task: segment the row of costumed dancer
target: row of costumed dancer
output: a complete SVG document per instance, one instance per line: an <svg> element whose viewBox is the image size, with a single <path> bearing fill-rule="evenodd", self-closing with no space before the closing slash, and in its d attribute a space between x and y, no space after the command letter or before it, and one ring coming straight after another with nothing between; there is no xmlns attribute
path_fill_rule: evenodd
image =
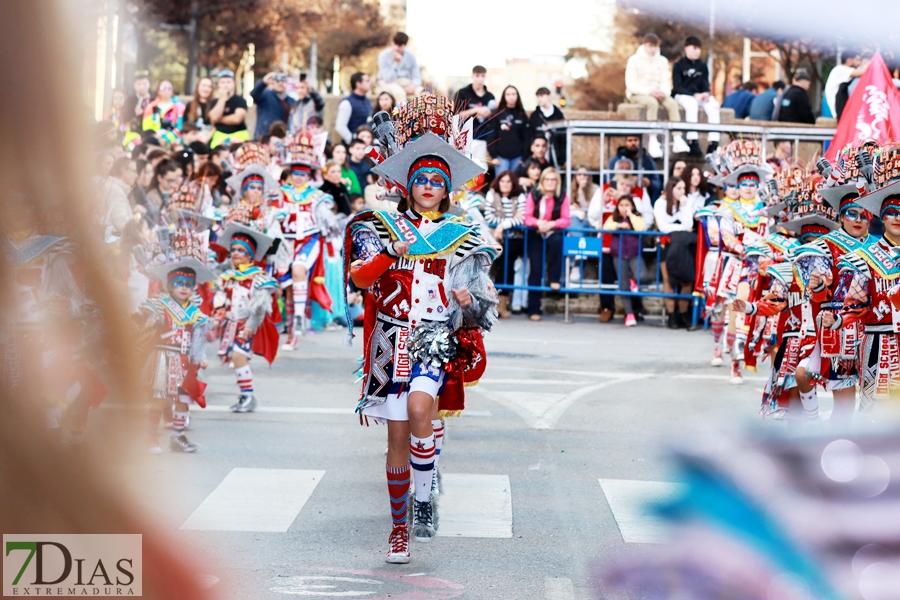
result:
<svg viewBox="0 0 900 600"><path fill-rule="evenodd" d="M276 161L262 144L245 143L232 154L238 170L227 182L234 192L234 204L216 211L205 201L203 190L187 185L176 191L164 212L161 224L146 233L146 256L135 269L153 279L146 289L154 294L139 305L135 319L141 330L140 338L147 348L147 371L154 398L149 421L148 441L151 452L161 452L157 432L161 415L171 422L172 434L169 445L173 451L194 452L198 447L185 436L191 404L205 407L204 385L197 376L200 369L207 367L207 344L216 344L219 360L233 367L238 388L237 400L230 408L235 413L253 412L259 403L253 387L252 357L261 355L270 365L278 354L280 333L287 334L281 350L293 351L310 318L313 300L329 312L333 307L331 297L325 285L325 256L340 251L340 240L346 219L334 211L334 199L311 184L319 166L309 138L302 134L286 146Z"/></svg>
<svg viewBox="0 0 900 600"><path fill-rule="evenodd" d="M900 328L900 255L896 249L900 239L900 145L869 143L841 150L834 164L823 158L817 162L815 171L796 166L773 171L762 160L758 141L738 139L707 158L717 172L711 180L723 189L723 197L698 212L702 232L695 291L706 298L705 309L715 342L711 364L719 367L729 360L732 384L743 384L743 370L754 370L767 358L772 366L762 399L761 415L787 418L792 429L819 420L818 388L833 394L834 404L830 422L838 429L850 426L858 402L861 411L900 393L900 355L897 336ZM885 227L882 237L874 237L869 231L875 217Z"/></svg>

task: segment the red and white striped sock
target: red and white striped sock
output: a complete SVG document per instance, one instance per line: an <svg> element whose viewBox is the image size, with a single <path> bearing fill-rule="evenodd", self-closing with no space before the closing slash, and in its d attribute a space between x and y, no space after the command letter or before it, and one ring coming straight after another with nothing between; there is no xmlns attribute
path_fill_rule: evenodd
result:
<svg viewBox="0 0 900 600"><path fill-rule="evenodd" d="M293 284L293 305L295 316L300 318L301 323L306 314L306 310L308 291L308 283L305 281L299 283L295 281Z"/></svg>
<svg viewBox="0 0 900 600"><path fill-rule="evenodd" d="M437 466L441 453L442 443L444 435L445 426L443 421L439 419L431 421L432 425L435 442L435 466Z"/></svg>
<svg viewBox="0 0 900 600"><path fill-rule="evenodd" d="M416 500L422 502L430 500L433 474L435 462L435 436L433 434L425 438L418 438L412 435L410 437L410 461L414 476Z"/></svg>
<svg viewBox="0 0 900 600"><path fill-rule="evenodd" d="M735 339L735 332L729 330L726 334L726 346L730 353L733 351Z"/></svg>
<svg viewBox="0 0 900 600"><path fill-rule="evenodd" d="M710 327L713 335L714 345L718 346L720 343L722 335L724 330L725 324L724 320L714 320L710 319Z"/></svg>
<svg viewBox="0 0 900 600"><path fill-rule="evenodd" d="M183 433L189 412L188 409L184 411L173 411L173 423L172 428L173 436Z"/></svg>
<svg viewBox="0 0 900 600"><path fill-rule="evenodd" d="M402 467L393 467L386 464L386 471L388 488L393 522L395 526L407 523L408 501L410 490L410 467L409 464Z"/></svg>
<svg viewBox="0 0 900 600"><path fill-rule="evenodd" d="M253 379L250 365L246 365L242 367L235 367L235 373L240 391L242 395L248 395L253 393Z"/></svg>
<svg viewBox="0 0 900 600"><path fill-rule="evenodd" d="M294 326L294 322L295 308L293 302L287 302L285 305L285 331L287 338L288 344L292 341Z"/></svg>

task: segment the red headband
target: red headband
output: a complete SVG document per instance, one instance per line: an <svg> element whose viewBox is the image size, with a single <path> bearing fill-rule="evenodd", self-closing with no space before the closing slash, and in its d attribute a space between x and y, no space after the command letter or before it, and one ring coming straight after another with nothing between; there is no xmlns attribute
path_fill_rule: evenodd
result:
<svg viewBox="0 0 900 600"><path fill-rule="evenodd" d="M242 184L242 189L246 189L249 184L255 182L264 183L264 177L257 175L248 175L244 180Z"/></svg>
<svg viewBox="0 0 900 600"><path fill-rule="evenodd" d="M180 277L196 281L196 274L194 270L186 267L173 270L174 271L169 272L167 279L169 283L170 282L175 279Z"/></svg>
<svg viewBox="0 0 900 600"><path fill-rule="evenodd" d="M900 208L900 196L891 196L883 201L881 209L881 214L884 214L885 209L890 208Z"/></svg>
<svg viewBox="0 0 900 600"><path fill-rule="evenodd" d="M250 250L248 253L251 257L255 255L257 248L256 240L251 236L243 234L234 234L229 245L239 244Z"/></svg>
<svg viewBox="0 0 900 600"><path fill-rule="evenodd" d="M451 179L448 165L441 159L434 157L425 157L416 161L410 166L408 177L408 190L411 186L411 181L418 171L437 171L441 173L446 181L449 189Z"/></svg>
<svg viewBox="0 0 900 600"><path fill-rule="evenodd" d="M752 179L758 182L760 181L760 176L756 173L751 173L744 173L738 176L738 183L746 179Z"/></svg>

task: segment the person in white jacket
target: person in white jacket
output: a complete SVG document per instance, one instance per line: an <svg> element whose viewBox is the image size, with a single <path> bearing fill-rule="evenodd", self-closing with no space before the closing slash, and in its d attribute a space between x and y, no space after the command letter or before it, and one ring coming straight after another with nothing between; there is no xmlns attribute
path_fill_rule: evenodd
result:
<svg viewBox="0 0 900 600"><path fill-rule="evenodd" d="M681 121L678 104L671 95L671 78L668 60L659 53L660 38L652 33L644 36L642 44L626 63L625 77L626 97L629 102L646 106L648 121L656 121L660 104L667 110L670 121ZM651 135L648 146L648 152L652 158L662 158L662 149L657 136ZM673 151L677 153L689 152L690 148L681 135L673 135Z"/></svg>
<svg viewBox="0 0 900 600"><path fill-rule="evenodd" d="M685 182L677 177L671 177L668 181L665 191L656 201L653 209L657 230L665 234L671 234L677 232L691 232L694 226L694 214L696 206L687 195ZM689 304L687 300L678 300L677 307L674 298L664 298L667 315L667 327L672 328L687 327ZM664 291L669 294L673 293L690 294L693 286L693 281L677 281L669 274L666 264L666 256L670 245L664 245L660 257L661 262L660 269L663 277Z"/></svg>

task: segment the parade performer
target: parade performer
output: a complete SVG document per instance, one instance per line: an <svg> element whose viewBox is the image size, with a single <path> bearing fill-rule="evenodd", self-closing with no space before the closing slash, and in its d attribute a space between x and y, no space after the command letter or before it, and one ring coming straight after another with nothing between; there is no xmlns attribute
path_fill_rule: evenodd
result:
<svg viewBox="0 0 900 600"><path fill-rule="evenodd" d="M824 258L823 268L810 274L809 283L812 298L820 305L821 311L836 314L842 306L834 297L839 280L838 264L842 256L873 244L878 240L868 234L872 214L857 201L860 191L855 180L841 185L820 188L819 193L823 198L839 215L840 228L812 243L821 250ZM833 392L834 406L831 416L832 427L846 428L852 420L856 401L856 392L859 376L856 359L861 333L859 323L849 323L837 331L828 328L818 327L818 351L821 362L818 379L826 391ZM843 156L846 162L855 162L855 150L852 156ZM820 322L821 317L815 314L816 323Z"/></svg>
<svg viewBox="0 0 900 600"><path fill-rule="evenodd" d="M694 294L706 297L705 314L709 319L714 344L713 355L710 365L716 367L723 365L722 335L724 331L727 307L724 298L719 297L718 288L725 262L729 259L726 254L720 253L720 224L723 214L720 210L723 204L738 200L737 187L726 185L723 180L727 173L726 168L721 159L725 149L723 146L717 153L708 156L709 161L717 173L709 178L710 183L722 190L722 197L695 212L695 217L698 221L700 232L698 241L696 278Z"/></svg>
<svg viewBox="0 0 900 600"><path fill-rule="evenodd" d="M293 350L299 342L299 337L306 329L311 313L310 298L314 299L326 310L331 311L331 299L324 281L325 267L323 250L327 236L341 236L344 222L334 211L334 198L311 185L311 181L320 167L312 146L312 140L308 133L301 132L295 141L285 146L282 164L291 171L289 183L281 186L282 196L276 204L287 249L291 250L286 261L276 260L276 275L285 295L286 329L286 341L281 349L288 351Z"/></svg>
<svg viewBox="0 0 900 600"><path fill-rule="evenodd" d="M836 332L848 331L851 325L862 324L862 336L857 353L857 367L859 374L860 410L870 409L877 400L897 399L900 394L900 301L900 266L897 250L900 240L900 147L881 147L875 167L866 174L866 179L873 179L874 192L865 193L855 200L864 209L880 216L885 228L884 236L873 244L860 246L842 257L839 263L840 279L833 299L841 304L836 316L829 311L822 314L822 325ZM863 184L863 191L868 191L869 181Z"/></svg>
<svg viewBox="0 0 900 600"><path fill-rule="evenodd" d="M213 274L205 265L206 256L205 237L187 229L176 229L168 238L167 248L162 249L163 264L150 267L149 273L164 283L165 287L159 294L151 298L140 307L138 317L142 325L143 338L154 345L147 365L154 397L150 407L148 439L150 453L161 453L156 430L164 411L171 410L172 420L171 451L195 453L199 446L188 440L184 432L188 420L191 401L205 408L204 390L206 385L198 379L198 370L206 368L207 338L211 336L211 323L194 301L197 284L209 281Z"/></svg>
<svg viewBox="0 0 900 600"><path fill-rule="evenodd" d="M199 232L203 232L210 228L214 219L200 215L200 200L197 193L199 190L195 187L183 185L174 192L162 213L162 222L180 229L188 229Z"/></svg>
<svg viewBox="0 0 900 600"><path fill-rule="evenodd" d="M770 287L771 280L767 273L768 264L786 262L802 244L792 232L782 226L797 215L799 193L807 182L808 175L805 169L797 166L778 170L773 178L767 181L767 186L760 188L760 198L766 197L767 232L762 242L749 246L745 253L742 278L748 285L748 302L758 302ZM756 372L758 363L767 356L774 362L778 347L780 319L757 314L744 318L747 337L743 353L744 369Z"/></svg>
<svg viewBox="0 0 900 600"><path fill-rule="evenodd" d="M777 332L778 348L763 398L761 413L765 416L781 416L786 412L792 426L802 426L805 421L818 419L818 404L813 381L808 375L818 369L818 358L814 355L817 341L814 316L818 311L818 304L810 297L808 282L810 273L821 269L822 255L813 248L804 252L798 247L781 262L768 265L766 271L771 285L763 298L757 302L749 302L741 298L735 298L732 309L747 315L779 316ZM791 218L779 226L795 235L802 244L808 244L835 229L837 225L832 218L834 211L822 201L817 189L823 179L816 175L807 179Z"/></svg>
<svg viewBox="0 0 900 600"><path fill-rule="evenodd" d="M263 260L273 241L271 237L244 225L232 221L217 242L230 250L228 268L219 276L213 304L214 315L219 332L219 355L224 363L232 361L240 392L237 403L230 407L233 412L240 413L252 412L259 404L254 392L250 360L253 354L263 355L271 365L277 352L278 334L271 317L277 305L273 297L278 290L277 282L256 263Z"/></svg>
<svg viewBox="0 0 900 600"><path fill-rule="evenodd" d="M267 168L270 160L267 148L263 145L252 142L243 143L234 153L236 173L226 180L227 185L234 191L234 206L246 206L250 212L251 225L263 231L267 230L268 224L265 219L265 214L267 206L267 198L278 190L279 185L277 180L270 174Z"/></svg>
<svg viewBox="0 0 900 600"><path fill-rule="evenodd" d="M375 304L366 311L362 397L356 409L362 419L388 423L387 479L393 523L386 562L403 564L409 561L408 499L411 473L414 481L413 536L417 541L429 542L435 534L432 494L434 464L440 417L464 410L464 383L477 380L486 362L480 331L490 329L496 318L496 293L487 274L496 252L467 220L446 214L450 206L450 192L479 175L483 170L451 145L452 102L445 98L427 95L415 99L400 109L395 151L372 171L403 193L396 212L364 211L348 223L344 250L345 276L368 291L367 300Z"/></svg>
<svg viewBox="0 0 900 600"><path fill-rule="evenodd" d="M729 174L723 178L724 185L736 187L738 199L723 203L720 212L720 255L723 259L721 273L716 295L727 303L736 298L748 300L750 289L744 263L745 246L761 243L766 232L767 218L765 211L766 205L759 197L760 184L765 181L769 171L762 163L759 143L754 140L737 140L726 146L723 159L730 165ZM743 383L742 366L744 349L748 334L743 313L733 311L729 314L726 343L731 349L731 371L730 383L739 385Z"/></svg>
<svg viewBox="0 0 900 600"><path fill-rule="evenodd" d="M0 238L0 242L9 270L8 291L17 301L16 310L5 315L0 332L0 382L10 393L25 397L38 397L34 388L45 381L42 397L48 428L57 432L63 442L81 447L90 409L98 407L106 391L99 377L88 361L99 356L90 351L89 334L101 327L89 317L95 310L84 292L82 259L76 246L65 237L41 234L41 216L31 195L5 191L7 235ZM58 205L59 215L65 215L65 205Z"/></svg>

